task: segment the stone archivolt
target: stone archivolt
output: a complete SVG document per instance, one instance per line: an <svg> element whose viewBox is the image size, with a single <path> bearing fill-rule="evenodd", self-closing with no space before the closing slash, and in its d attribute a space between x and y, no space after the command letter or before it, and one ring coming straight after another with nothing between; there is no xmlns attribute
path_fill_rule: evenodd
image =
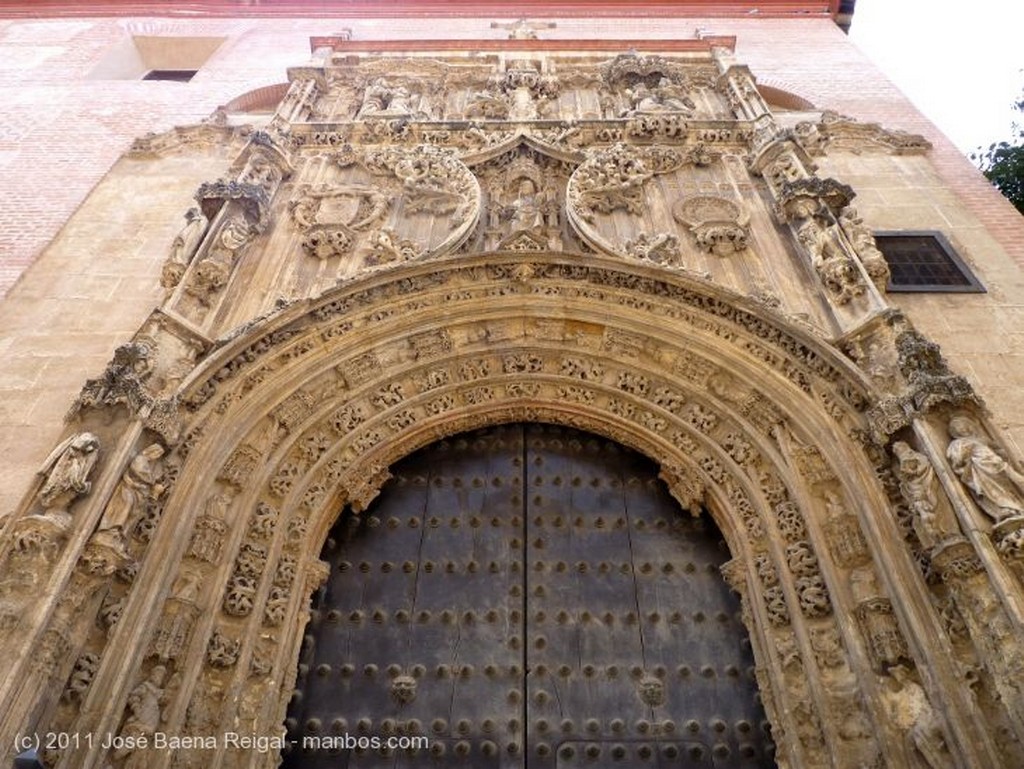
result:
<svg viewBox="0 0 1024 769"><path fill-rule="evenodd" d="M168 300L101 379L90 380L72 416L79 424L0 539L1 563L30 566L0 583L5 651L41 646L39 659L20 658L0 684L2 734L24 731L27 719L79 733L220 732L242 725L256 734L275 734L283 720L311 593L326 577L317 555L340 506L364 511L387 478L390 465L423 445L467 430L510 421L546 421L589 430L648 454L683 508L707 507L734 555L723 573L740 596L780 757L790 766L872 767L892 755L907 766L941 756L971 768L1019 764L1019 748L987 731L996 722L1024 741L1018 674L1021 476L1003 457L973 394L898 313L888 312L869 268L871 243L842 183L817 177L799 137L780 131L746 71L718 49L700 64L638 54L562 69L540 56L500 64L376 61L299 70L275 127L253 138L235 167L236 178L200 188L200 209L172 248ZM828 333L795 322L757 300L679 269L690 242L730 264L750 257L753 210L720 190L705 193L693 179L743 150L798 251L820 281ZM251 301L247 284L280 242L288 242L296 295L272 309ZM212 757L181 753L174 765L272 766L278 759L222 750ZM95 760L134 767L144 753L48 755L67 768ZM340 285L300 276L349 260ZM59 509L63 528L19 535ZM974 694L959 683L967 659L978 668ZM103 459L72 457L66 451L103 445ZM16 624L30 591L41 607ZM537 123L572 109L578 122ZM118 541L118 521L143 535ZM415 88L413 74L430 70L435 79ZM919 571L923 551L937 579ZM954 636L948 606L963 618ZM975 420L949 422L956 407ZM473 109L480 123L454 122ZM739 119L721 119L727 103ZM232 310L246 323L225 324Z"/></svg>

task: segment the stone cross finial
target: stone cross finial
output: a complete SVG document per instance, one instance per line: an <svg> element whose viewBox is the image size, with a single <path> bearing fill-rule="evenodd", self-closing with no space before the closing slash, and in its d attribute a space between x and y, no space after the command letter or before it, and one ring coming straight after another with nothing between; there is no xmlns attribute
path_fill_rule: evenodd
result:
<svg viewBox="0 0 1024 769"><path fill-rule="evenodd" d="M491 29L505 29L509 31L508 39L537 39L537 30L554 28L558 25L553 22L532 22L528 21L524 18L520 18L514 22L491 22Z"/></svg>

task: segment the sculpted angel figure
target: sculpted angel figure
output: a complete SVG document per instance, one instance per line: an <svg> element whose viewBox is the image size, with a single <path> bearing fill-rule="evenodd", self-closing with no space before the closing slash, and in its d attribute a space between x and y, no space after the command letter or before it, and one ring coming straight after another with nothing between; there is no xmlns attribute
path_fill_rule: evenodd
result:
<svg viewBox="0 0 1024 769"><path fill-rule="evenodd" d="M1024 475L1018 472L983 439L980 426L970 417L956 416L951 419L948 426L949 433L952 439L947 448L946 454L952 468L962 482L971 492L973 497L982 511L997 523L1010 518L1024 515Z"/></svg>
<svg viewBox="0 0 1024 769"><path fill-rule="evenodd" d="M42 507L49 512L67 513L66 509L76 497L87 495L92 488L88 478L98 459L99 441L97 436L89 432L83 432L70 437L57 446L44 463L39 473L47 476L39 495Z"/></svg>

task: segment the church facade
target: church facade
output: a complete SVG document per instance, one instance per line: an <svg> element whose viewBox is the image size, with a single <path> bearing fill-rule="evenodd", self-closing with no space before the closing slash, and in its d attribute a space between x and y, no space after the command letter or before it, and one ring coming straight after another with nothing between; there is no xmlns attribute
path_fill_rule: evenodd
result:
<svg viewBox="0 0 1024 769"><path fill-rule="evenodd" d="M2 435L10 462L0 538L0 703L5 755L57 767L469 766L1014 767L1024 763L1024 703L1019 666L1024 642L1024 476L1020 464L1021 412L1019 223L979 178L965 180L942 137L900 130L922 120L879 86L884 115L869 120L873 83L831 99L814 48L850 54L831 9L767 3L770 18L751 20L746 8L641 18L608 4L515 22L462 11L451 19L334 19L344 32L299 19L123 20L135 50L94 49L92 75L104 83L151 62L156 73L195 68L194 82L127 91L127 98L166 99L172 87L223 100L204 120L180 120L166 103L156 122L179 123L139 137L110 168L93 169L95 185L0 303L12 366L0 379L10 397ZM38 41L66 30L65 53L109 33L110 21L6 21L5 39ZM276 84L246 77L262 44L279 57L301 38L308 47ZM203 85L203 64L223 73Z"/></svg>

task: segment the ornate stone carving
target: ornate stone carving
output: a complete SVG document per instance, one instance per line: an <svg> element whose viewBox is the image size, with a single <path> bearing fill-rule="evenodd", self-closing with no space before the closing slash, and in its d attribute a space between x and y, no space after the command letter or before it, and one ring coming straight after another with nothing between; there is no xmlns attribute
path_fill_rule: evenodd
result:
<svg viewBox="0 0 1024 769"><path fill-rule="evenodd" d="M695 238L697 246L703 251L720 256L727 256L746 249L749 238L748 222L750 217L739 203L717 195L694 195L674 203L672 210L673 217L688 228Z"/></svg>
<svg viewBox="0 0 1024 769"><path fill-rule="evenodd" d="M910 154L922 154L931 149L931 145L923 136L898 130L888 130L875 123L864 123L830 110L824 110L818 123L807 121L798 123L795 130L807 146L825 152L832 150L853 152L858 154L864 152L880 152L897 155Z"/></svg>
<svg viewBox="0 0 1024 769"><path fill-rule="evenodd" d="M202 305L209 306L215 294L219 293L226 285L241 252L260 231L259 226L252 224L242 213L236 213L226 218L212 237L210 249L194 266L188 276L184 290L192 296Z"/></svg>
<svg viewBox="0 0 1024 769"><path fill-rule="evenodd" d="M941 521L937 511L939 503L938 481L930 462L924 455L914 450L906 442L898 441L893 444L893 453L897 462L896 472L899 478L899 488L913 515L913 528L921 544L927 548L932 548L956 533L949 521Z"/></svg>
<svg viewBox="0 0 1024 769"><path fill-rule="evenodd" d="M899 333L896 339L899 369L912 389L906 394L903 406L906 413L920 412L925 414L940 403L949 403L955 405L981 405L980 400L964 377L952 373L941 353L939 346L912 328Z"/></svg>
<svg viewBox="0 0 1024 769"><path fill-rule="evenodd" d="M372 234L369 240L369 252L366 260L369 265L379 265L404 262L412 260L421 255L422 249L414 241L398 236L395 231L389 228L382 228Z"/></svg>
<svg viewBox="0 0 1024 769"><path fill-rule="evenodd" d="M119 731L120 745L113 750L113 758L124 760L123 769L143 769L150 764L151 758L147 748L151 743L153 734L160 729L163 722L163 708L167 701L167 691L165 685L168 670L162 665L154 665L146 679L133 688L128 698L127 707L128 713Z"/></svg>
<svg viewBox="0 0 1024 769"><path fill-rule="evenodd" d="M98 654L88 652L79 656L76 660L70 676L61 697L62 702L78 705L83 701L88 691L99 665L100 658Z"/></svg>
<svg viewBox="0 0 1024 769"><path fill-rule="evenodd" d="M200 614L199 597L201 576L198 572L182 571L173 586L171 597L167 600L150 644L149 654L163 661L177 659L185 648L196 620Z"/></svg>
<svg viewBox="0 0 1024 769"><path fill-rule="evenodd" d="M623 144L617 144L609 148L596 151L577 170L570 179L568 190L568 202L574 213L583 221L592 222L597 213L608 214L620 208L631 214L640 215L643 210L643 184L658 174L664 174L683 165L684 157L674 149L653 147L633 147Z"/></svg>
<svg viewBox="0 0 1024 769"><path fill-rule="evenodd" d="M359 234L382 221L389 210L389 196L378 188L361 185L307 185L300 186L295 197L289 204L293 220L303 233L302 245L307 254L322 259L344 255L352 252Z"/></svg>
<svg viewBox="0 0 1024 769"><path fill-rule="evenodd" d="M218 668L228 668L233 666L237 661L241 645L240 640L232 638L216 629L208 642L206 654L207 662L212 666Z"/></svg>
<svg viewBox="0 0 1024 769"><path fill-rule="evenodd" d="M949 432L952 439L947 448L946 454L952 468L962 482L968 489L981 511L998 524L1009 518L1024 516L1024 476L1014 468L988 444L978 423L966 416L955 416L949 422Z"/></svg>
<svg viewBox="0 0 1024 769"><path fill-rule="evenodd" d="M880 597L874 597L861 602L856 608L855 613L860 622L868 643L876 669L883 671L900 663L911 659L905 638L900 630L891 602L887 599Z"/></svg>
<svg viewBox="0 0 1024 769"><path fill-rule="evenodd" d="M86 408L100 408L124 405L132 415L137 414L153 401L144 383L151 373L151 347L143 342L133 342L119 347L115 350L114 357L100 377L88 380L68 412L68 421L78 416Z"/></svg>
<svg viewBox="0 0 1024 769"><path fill-rule="evenodd" d="M428 117L427 111L420 108L423 100L421 95L412 93L403 85L384 78L377 78L368 85L364 93L363 99L357 118L386 118L405 117L417 119L423 119Z"/></svg>
<svg viewBox="0 0 1024 769"><path fill-rule="evenodd" d="M856 194L851 187L830 178L808 177L783 180L779 186L778 199L778 212L784 221L808 219L828 211L834 216L849 204Z"/></svg>
<svg viewBox="0 0 1024 769"><path fill-rule="evenodd" d="M645 80L638 80L633 87L624 89L624 93L628 99L630 105L620 113L619 117L632 117L648 113L678 113L689 118L696 110L696 105L685 86L674 83L667 77L660 77L655 85L649 86Z"/></svg>
<svg viewBox="0 0 1024 769"><path fill-rule="evenodd" d="M664 233L657 233L650 235L642 232L633 239L628 241L623 245L627 256L669 266L677 265L680 261L679 240L675 235Z"/></svg>

